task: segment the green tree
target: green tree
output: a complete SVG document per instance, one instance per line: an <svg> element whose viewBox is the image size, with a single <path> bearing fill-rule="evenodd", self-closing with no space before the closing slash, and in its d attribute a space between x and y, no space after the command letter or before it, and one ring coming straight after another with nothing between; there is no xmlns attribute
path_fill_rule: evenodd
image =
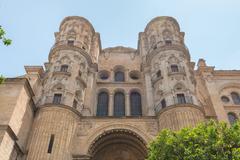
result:
<svg viewBox="0 0 240 160"><path fill-rule="evenodd" d="M5 78L1 75L0 78L0 84L4 82Z"/></svg>
<svg viewBox="0 0 240 160"><path fill-rule="evenodd" d="M0 40L2 40L3 44L7 46L11 44L13 42L11 40L5 37L5 33L6 34L3 28L2 27L1 25L0 27Z"/></svg>
<svg viewBox="0 0 240 160"><path fill-rule="evenodd" d="M150 143L149 148L147 160L240 160L240 122L237 122L231 126L230 126L223 122L216 122L212 120L205 123L202 123L197 126L193 128L184 128L179 131L163 130L159 133L155 140Z"/></svg>

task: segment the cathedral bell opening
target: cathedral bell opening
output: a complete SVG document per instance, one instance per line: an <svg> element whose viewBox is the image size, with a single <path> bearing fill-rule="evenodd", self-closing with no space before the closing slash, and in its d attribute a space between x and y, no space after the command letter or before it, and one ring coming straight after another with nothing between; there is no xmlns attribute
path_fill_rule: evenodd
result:
<svg viewBox="0 0 240 160"><path fill-rule="evenodd" d="M89 153L90 154L92 158L91 160L143 160L146 158L147 152L146 144L143 139L136 134L131 131L127 130L112 130L107 132L106 132L99 136L92 144L90 148Z"/></svg>

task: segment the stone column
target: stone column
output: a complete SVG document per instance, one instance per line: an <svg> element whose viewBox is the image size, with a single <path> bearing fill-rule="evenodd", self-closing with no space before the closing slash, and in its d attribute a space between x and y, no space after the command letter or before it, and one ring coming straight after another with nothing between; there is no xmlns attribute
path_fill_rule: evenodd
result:
<svg viewBox="0 0 240 160"><path fill-rule="evenodd" d="M93 113L95 111L94 108L96 105L95 97L91 95L93 95L97 94L93 92L97 91L93 88L95 88L94 78L95 80L94 75L94 73L93 72L89 72L87 82L87 89L86 87L85 92L84 98L83 100L86 108L90 109L91 113L84 113L85 115L83 116L89 116L90 114L94 115L93 114L95 115L96 113L97 112Z"/></svg>
<svg viewBox="0 0 240 160"><path fill-rule="evenodd" d="M125 81L129 81L129 69L125 69L124 71Z"/></svg>
<svg viewBox="0 0 240 160"><path fill-rule="evenodd" d="M130 116L131 114L130 107L130 103L129 94L127 93L125 97L126 98L125 103L125 114L126 116Z"/></svg>
<svg viewBox="0 0 240 160"><path fill-rule="evenodd" d="M109 110L108 114L109 116L113 116L113 115L114 107L113 109L114 105L114 102L113 97L114 99L113 93L110 93L109 95L109 99L108 112Z"/></svg>
<svg viewBox="0 0 240 160"><path fill-rule="evenodd" d="M110 81L114 82L112 81L114 81L114 75L115 77L114 73L115 74L113 70L114 69L111 69L110 74Z"/></svg>
<svg viewBox="0 0 240 160"><path fill-rule="evenodd" d="M150 73L148 72L146 72L145 75L145 80L146 86L145 84L146 88L146 95L147 105L148 109L147 107L147 112L148 116L152 116L155 115L153 105L153 97L152 92L153 94L151 79Z"/></svg>

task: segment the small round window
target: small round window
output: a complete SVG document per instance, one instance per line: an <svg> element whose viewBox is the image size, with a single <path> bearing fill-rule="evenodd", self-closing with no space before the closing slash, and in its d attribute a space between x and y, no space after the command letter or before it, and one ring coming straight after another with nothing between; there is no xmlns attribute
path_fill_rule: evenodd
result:
<svg viewBox="0 0 240 160"><path fill-rule="evenodd" d="M109 77L109 73L106 71L103 71L99 72L99 78L103 80L107 80Z"/></svg>
<svg viewBox="0 0 240 160"><path fill-rule="evenodd" d="M226 96L222 96L221 98L222 102L227 103L230 101L228 97Z"/></svg>
<svg viewBox="0 0 240 160"><path fill-rule="evenodd" d="M129 74L131 79L136 80L140 79L140 72L138 71L131 71Z"/></svg>

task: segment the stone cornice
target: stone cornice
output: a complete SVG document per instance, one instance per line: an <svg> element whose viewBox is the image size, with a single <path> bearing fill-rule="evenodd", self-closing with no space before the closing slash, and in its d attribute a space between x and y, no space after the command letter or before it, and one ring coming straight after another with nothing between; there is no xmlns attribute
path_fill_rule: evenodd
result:
<svg viewBox="0 0 240 160"><path fill-rule="evenodd" d="M44 70L42 66L24 66L26 72L29 74L33 72L37 73L41 76L44 72Z"/></svg>
<svg viewBox="0 0 240 160"><path fill-rule="evenodd" d="M80 112L72 107L68 106L69 105L60 104L56 104L48 103L50 104L45 104L38 107L37 108L37 112L42 109L56 107L69 110L70 111L77 115L78 117L82 116Z"/></svg>
<svg viewBox="0 0 240 160"><path fill-rule="evenodd" d="M188 50L185 46L181 45L173 44L171 45L166 45L156 48L158 49L153 50L149 53L146 56L146 61L147 65L146 63L147 66L151 64L151 60L153 59L155 55L159 54L161 52L171 50L182 51L185 55L188 61L189 60L190 62L190 55Z"/></svg>
<svg viewBox="0 0 240 160"><path fill-rule="evenodd" d="M99 116L82 116L81 119L89 119L93 120L91 119L97 120L112 119L121 120L119 119L124 120L132 119L137 120L139 121L140 120L148 120L146 119L154 120L158 117L156 116L125 116L121 117L111 116L97 117Z"/></svg>
<svg viewBox="0 0 240 160"><path fill-rule="evenodd" d="M205 113L204 108L193 104L187 104L189 103L185 104L178 104L172 105L160 110L160 112L156 115L161 116L161 114L167 111L177 108L184 108L189 107L194 108L202 112L205 117Z"/></svg>
<svg viewBox="0 0 240 160"><path fill-rule="evenodd" d="M240 76L240 70L214 70L213 75L216 76Z"/></svg>
<svg viewBox="0 0 240 160"><path fill-rule="evenodd" d="M16 135L9 125L0 125L0 130L6 131L12 139L13 141L17 141L18 139Z"/></svg>
<svg viewBox="0 0 240 160"><path fill-rule="evenodd" d="M31 97L35 96L30 84L27 78L6 78L5 82L3 83L6 84L23 84L24 86L25 88L26 86L26 90L29 96L30 97Z"/></svg>
<svg viewBox="0 0 240 160"><path fill-rule="evenodd" d="M108 81L102 82L104 81L97 81L96 83L100 85L114 85L118 86L116 85L126 86L131 85L142 84L142 81L130 82L122 82Z"/></svg>
<svg viewBox="0 0 240 160"><path fill-rule="evenodd" d="M227 109L239 109L240 107L240 105L234 104L224 104L224 108Z"/></svg>

